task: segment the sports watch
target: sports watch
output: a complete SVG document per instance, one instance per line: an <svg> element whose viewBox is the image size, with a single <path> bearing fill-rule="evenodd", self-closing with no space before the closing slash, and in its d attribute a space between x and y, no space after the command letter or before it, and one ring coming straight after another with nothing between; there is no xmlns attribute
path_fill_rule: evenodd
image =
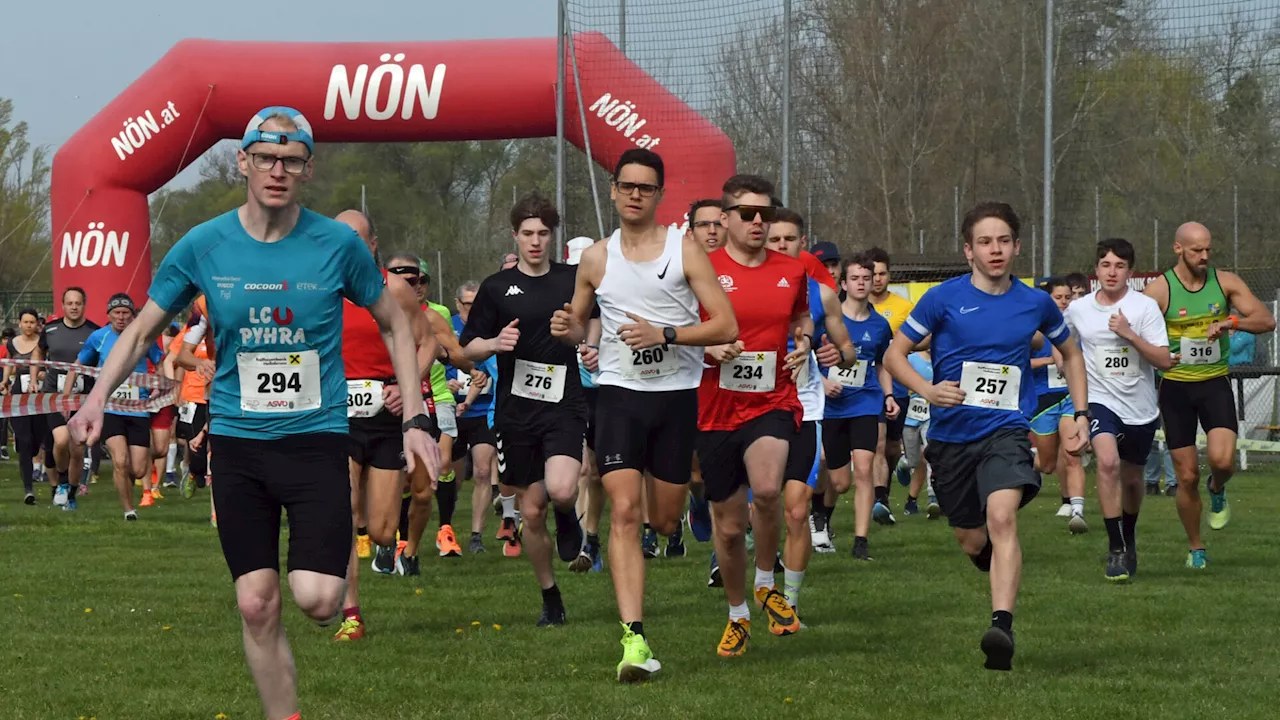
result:
<svg viewBox="0 0 1280 720"><path fill-rule="evenodd" d="M668 326L663 329L664 344L669 345L674 345L676 342L676 328Z"/></svg>
<svg viewBox="0 0 1280 720"><path fill-rule="evenodd" d="M402 432L406 432L415 428L431 434L437 430L437 423L433 417L425 413L421 413L404 422L402 426Z"/></svg>

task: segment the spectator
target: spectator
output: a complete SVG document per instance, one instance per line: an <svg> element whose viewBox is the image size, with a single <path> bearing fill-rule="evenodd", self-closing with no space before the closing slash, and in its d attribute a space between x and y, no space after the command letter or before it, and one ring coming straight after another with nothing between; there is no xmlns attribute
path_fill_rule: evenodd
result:
<svg viewBox="0 0 1280 720"><path fill-rule="evenodd" d="M1255 355L1256 337L1248 332L1233 329L1229 331L1230 338L1229 349L1229 366L1253 364Z"/></svg>

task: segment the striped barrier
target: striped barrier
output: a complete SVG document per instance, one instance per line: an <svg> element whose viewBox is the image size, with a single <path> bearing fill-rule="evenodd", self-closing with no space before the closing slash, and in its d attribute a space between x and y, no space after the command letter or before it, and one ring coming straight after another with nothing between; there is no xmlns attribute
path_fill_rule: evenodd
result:
<svg viewBox="0 0 1280 720"><path fill-rule="evenodd" d="M0 418L42 415L58 412L68 416L79 409L87 394L37 393L7 394L0 398ZM125 412L157 412L165 407L173 405L178 386L174 381L161 375L135 372L130 374L125 382L136 387L160 391L152 397L145 400L109 398L104 409L108 411ZM33 367L76 372L79 376L98 377L101 369L65 362L0 359L0 367Z"/></svg>

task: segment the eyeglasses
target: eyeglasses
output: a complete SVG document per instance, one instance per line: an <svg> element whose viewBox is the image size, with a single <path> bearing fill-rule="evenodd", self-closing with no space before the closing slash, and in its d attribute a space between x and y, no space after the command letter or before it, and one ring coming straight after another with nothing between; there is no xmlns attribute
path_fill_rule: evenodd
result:
<svg viewBox="0 0 1280 720"><path fill-rule="evenodd" d="M457 303L460 307L465 307L470 308L473 304L473 302L469 302L458 300Z"/></svg>
<svg viewBox="0 0 1280 720"><path fill-rule="evenodd" d="M753 222L758 214L762 223L771 223L775 220L776 214L776 208L769 206L737 205L724 208L724 212L728 213L733 210L737 210L739 216L743 222Z"/></svg>
<svg viewBox="0 0 1280 720"><path fill-rule="evenodd" d="M717 220L705 220L703 221L698 221L693 223L693 227L701 229L702 228L715 227L720 228L724 226Z"/></svg>
<svg viewBox="0 0 1280 720"><path fill-rule="evenodd" d="M660 188L659 186L650 184L638 183L619 181L615 181L614 185L618 192L625 195L629 195L638 190L641 197L653 197Z"/></svg>
<svg viewBox="0 0 1280 720"><path fill-rule="evenodd" d="M293 175L300 175L305 168L308 159L292 156L282 157L264 153L249 153L252 164L255 169L262 171L271 171L275 166L277 162L281 162L286 173Z"/></svg>
<svg viewBox="0 0 1280 720"><path fill-rule="evenodd" d="M416 287L422 282L422 278L418 269L412 266L399 266L401 267L388 268L388 272L400 276L412 287Z"/></svg>

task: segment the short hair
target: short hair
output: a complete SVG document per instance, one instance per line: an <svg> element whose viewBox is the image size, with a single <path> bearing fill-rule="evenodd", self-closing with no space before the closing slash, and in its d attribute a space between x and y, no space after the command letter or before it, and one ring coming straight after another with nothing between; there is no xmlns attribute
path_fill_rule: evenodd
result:
<svg viewBox="0 0 1280 720"><path fill-rule="evenodd" d="M1074 272L1066 275L1064 279L1069 287L1082 287L1086 289L1090 288L1090 283L1088 277L1082 273Z"/></svg>
<svg viewBox="0 0 1280 720"><path fill-rule="evenodd" d="M963 237L966 244L973 244L973 229L976 224L984 219L993 218L1001 220L1009 226L1014 240L1018 240L1020 236L1020 220L1014 210L1008 203L990 201L977 204L965 214L961 227Z"/></svg>
<svg viewBox="0 0 1280 720"><path fill-rule="evenodd" d="M529 219L539 219L550 231L555 231L560 223L560 217L554 203L536 191L523 196L511 209L509 218L513 232L518 232L522 223Z"/></svg>
<svg viewBox="0 0 1280 720"><path fill-rule="evenodd" d="M748 174L740 174L731 177L724 184L722 188L722 208L731 205L732 201L747 193L769 196L772 200L775 190L774 183L760 176Z"/></svg>
<svg viewBox="0 0 1280 720"><path fill-rule="evenodd" d="M775 213L774 223L789 223L795 225L801 235L805 234L806 228L804 218L797 212L785 207L779 207Z"/></svg>
<svg viewBox="0 0 1280 720"><path fill-rule="evenodd" d="M1129 241L1123 238L1107 238L1097 243L1097 260L1099 261L1105 257L1108 253L1112 253L1122 260L1124 260L1131 269L1134 265L1136 256L1134 247Z"/></svg>
<svg viewBox="0 0 1280 720"><path fill-rule="evenodd" d="M1070 288L1071 286L1064 277L1058 276L1053 276L1044 280L1039 286L1040 289L1047 293L1052 294L1053 291L1059 287L1065 287Z"/></svg>
<svg viewBox="0 0 1280 720"><path fill-rule="evenodd" d="M408 263L416 268L420 268L420 258L412 252L407 250L398 250L391 253L387 258L386 263L388 264L399 261Z"/></svg>
<svg viewBox="0 0 1280 720"><path fill-rule="evenodd" d="M472 280L466 280L458 287L454 298L460 299L465 292L478 292L480 285L478 281Z"/></svg>
<svg viewBox="0 0 1280 720"><path fill-rule="evenodd" d="M841 263L839 274L839 280L844 281L847 277L848 268L855 265L863 268L870 272L874 273L874 261L867 252L860 252L852 255L844 259Z"/></svg>
<svg viewBox="0 0 1280 720"><path fill-rule="evenodd" d="M41 315L36 309L29 307L19 310L18 317L19 322L25 315L31 314L38 324L41 320Z"/></svg>
<svg viewBox="0 0 1280 720"><path fill-rule="evenodd" d="M664 185L665 175L664 163L660 155L651 150L643 148L632 148L623 153L616 164L613 179L616 183L622 168L627 165L634 164L643 166L654 170L657 176L657 183L660 188Z"/></svg>
<svg viewBox="0 0 1280 720"><path fill-rule="evenodd" d="M64 291L62 298L64 302L68 292L78 292L81 296L82 302L87 302L87 294L83 288L79 286L69 286Z"/></svg>
<svg viewBox="0 0 1280 720"><path fill-rule="evenodd" d="M6 327L2 330L0 330L0 340L7 340L16 337L17 333L16 329L12 327Z"/></svg>
<svg viewBox="0 0 1280 720"><path fill-rule="evenodd" d="M691 206L688 215L688 219L691 226L695 219L697 211L703 208L712 207L720 210L723 206L721 199L705 198L695 201Z"/></svg>
<svg viewBox="0 0 1280 720"><path fill-rule="evenodd" d="M882 263L886 265L887 270L890 266L890 256L887 251L877 246L873 246L863 253L868 256L869 260L874 263Z"/></svg>

